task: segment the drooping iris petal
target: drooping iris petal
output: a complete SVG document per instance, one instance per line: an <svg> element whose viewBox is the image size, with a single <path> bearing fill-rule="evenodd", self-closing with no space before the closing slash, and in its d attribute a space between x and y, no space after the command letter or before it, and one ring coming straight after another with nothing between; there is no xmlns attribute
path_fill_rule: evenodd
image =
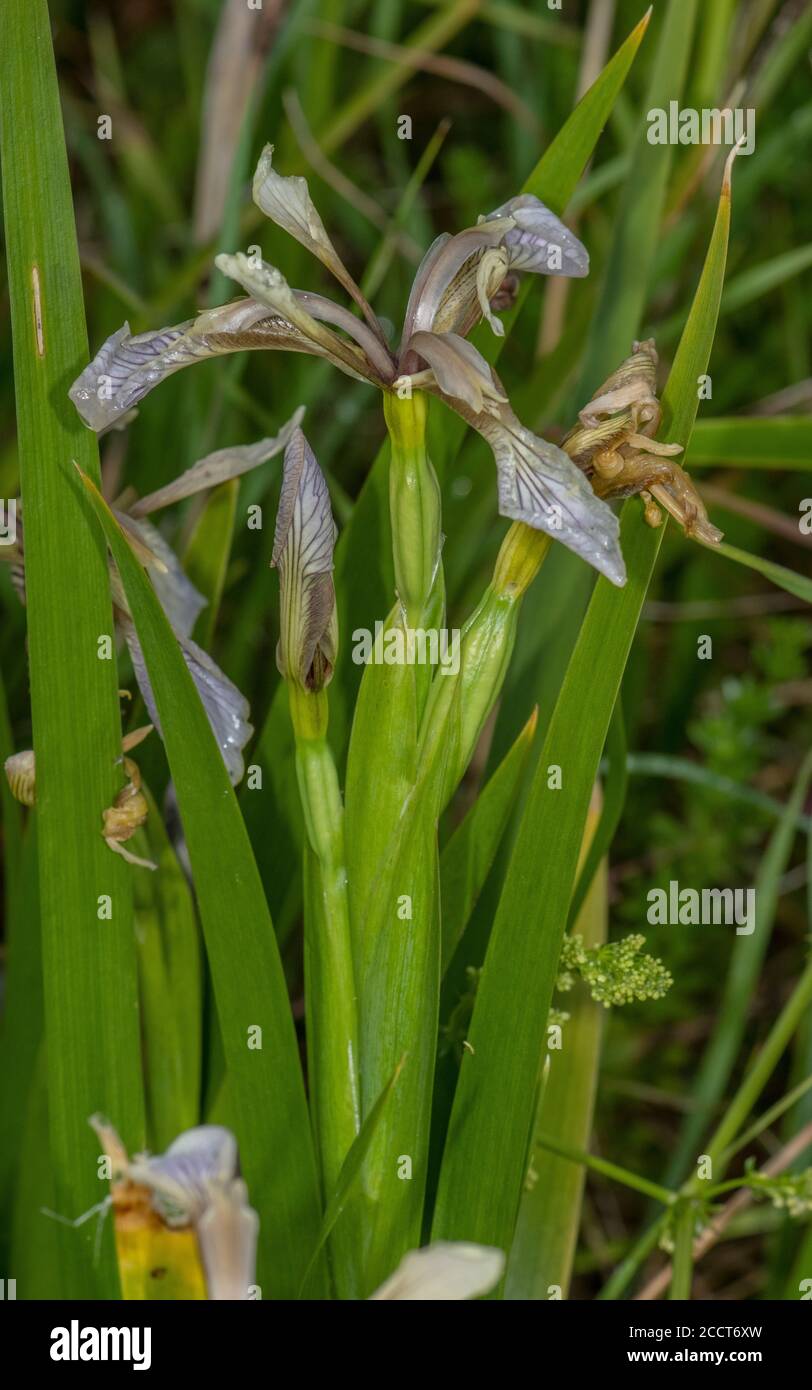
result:
<svg viewBox="0 0 812 1390"><path fill-rule="evenodd" d="M275 436L266 438L249 445L230 446L214 451L198 461L172 482L140 499L127 509L130 518L140 518L195 494L236 478L270 460L285 448L293 432L300 424L304 414L304 407L300 406Z"/></svg>
<svg viewBox="0 0 812 1390"><path fill-rule="evenodd" d="M501 1278L505 1264L505 1255L497 1248L461 1242L437 1242L425 1248L408 1252L392 1275L371 1297L371 1301L460 1301L476 1298L490 1291Z"/></svg>
<svg viewBox="0 0 812 1390"><path fill-rule="evenodd" d="M269 144L263 149L253 180L253 200L264 214L304 246L324 264L358 304L374 332L384 341L379 324L364 296L339 256L328 235L321 218L310 196L307 181L303 176L281 176L273 167L273 146Z"/></svg>
<svg viewBox="0 0 812 1390"><path fill-rule="evenodd" d="M533 195L521 193L487 215L485 222L510 218L514 224L503 236L501 245L508 252L510 269L543 274L552 274L581 278L589 273L589 255L582 243L549 208Z"/></svg>
<svg viewBox="0 0 812 1390"><path fill-rule="evenodd" d="M415 315L424 291L425 285L432 270L443 249L451 239L451 233L441 233L432 243L419 265L412 284L403 323L402 344L406 343L415 329Z"/></svg>
<svg viewBox="0 0 812 1390"><path fill-rule="evenodd" d="M451 237L446 236L436 239L420 266L413 285L404 324L403 344L420 330L451 331L466 336L482 315L500 337L503 331L500 321L491 313L490 302L508 273L519 271L582 277L589 273L589 256L584 246L550 209L533 196L523 193L481 219L477 225Z"/></svg>
<svg viewBox="0 0 812 1390"><path fill-rule="evenodd" d="M302 176L281 176L273 167L274 146L269 144L263 148L254 176L252 193L254 201L263 213L326 264L340 260L310 195L307 180Z"/></svg>
<svg viewBox="0 0 812 1390"><path fill-rule="evenodd" d="M473 345L455 333L416 332L409 341L408 350L415 352L429 364L439 387L444 394L464 403L478 415L489 402L505 403L507 398L496 386L490 366Z"/></svg>
<svg viewBox="0 0 812 1390"><path fill-rule="evenodd" d="M626 579L625 566L619 544L619 522L609 506L595 495L586 477L562 450L534 434L520 423L508 404L494 405L478 414L459 401L443 396L447 403L488 441L497 465L499 514L545 532L578 554L616 585L623 585Z"/></svg>
<svg viewBox="0 0 812 1390"><path fill-rule="evenodd" d="M338 639L333 578L333 552L337 531L332 517L328 488L315 457L301 430L296 430L285 452L283 480L275 531L272 563L280 573L280 636L277 651L277 664L282 675L309 690L320 690L331 678L337 652Z"/></svg>
<svg viewBox="0 0 812 1390"><path fill-rule="evenodd" d="M240 350L262 348L291 350L323 355L323 349L312 343L291 324L279 316L271 316L266 305L249 298L205 312L177 326L132 336L127 323L107 340L70 389L69 395L85 424L98 433L118 422L157 385L171 374L197 361Z"/></svg>

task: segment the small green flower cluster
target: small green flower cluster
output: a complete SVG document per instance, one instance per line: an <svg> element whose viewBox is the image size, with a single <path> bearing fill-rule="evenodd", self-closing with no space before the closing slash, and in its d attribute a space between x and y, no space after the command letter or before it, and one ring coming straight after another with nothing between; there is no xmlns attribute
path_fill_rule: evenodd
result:
<svg viewBox="0 0 812 1390"><path fill-rule="evenodd" d="M757 1173L748 1174L747 1184L757 1193L769 1198L774 1207L785 1210L792 1217L798 1218L812 1213L812 1166L797 1173L786 1173L774 1176L768 1176Z"/></svg>
<svg viewBox="0 0 812 1390"><path fill-rule="evenodd" d="M660 960L646 953L641 953L646 938L640 934L632 934L620 941L586 949L579 933L565 937L560 958L557 989L562 992L570 991L578 975L586 983L594 1000L608 1006L663 997L672 984L672 976Z"/></svg>

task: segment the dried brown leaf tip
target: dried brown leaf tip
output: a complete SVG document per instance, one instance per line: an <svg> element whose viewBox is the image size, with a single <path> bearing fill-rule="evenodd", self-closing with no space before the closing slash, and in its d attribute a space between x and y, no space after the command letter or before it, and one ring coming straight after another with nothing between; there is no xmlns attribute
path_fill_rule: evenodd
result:
<svg viewBox="0 0 812 1390"><path fill-rule="evenodd" d="M682 450L682 445L662 443L655 439L663 415L656 394L657 354L653 339L634 343L632 353L598 389L590 402L579 412L579 423L571 429L561 444L565 452L589 476L596 495L607 500L639 494L645 505L645 522L654 527L661 525L663 508L682 526L685 534L710 545L720 542L723 534L709 521L705 507L689 475L674 459Z"/></svg>

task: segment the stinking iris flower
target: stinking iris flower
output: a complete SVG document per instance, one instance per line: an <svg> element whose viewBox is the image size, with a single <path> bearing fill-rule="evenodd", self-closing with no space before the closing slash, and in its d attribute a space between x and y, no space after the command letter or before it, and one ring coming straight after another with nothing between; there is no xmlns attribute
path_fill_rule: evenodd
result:
<svg viewBox="0 0 812 1390"><path fill-rule="evenodd" d="M241 254L217 256L217 267L246 291L247 297L204 312L176 326L131 337L127 323L111 336L71 388L70 395L85 423L98 432L125 421L136 405L165 377L198 360L245 349L283 349L324 358L348 376L401 396L420 389L439 396L487 440L496 460L500 514L554 536L619 585L626 581L616 516L565 452L524 427L514 414L498 376L467 337L483 317L498 336L505 332L495 310L511 301L519 272L584 277L590 262L584 246L544 204L528 193L514 197L462 232L438 236L420 264L410 293L399 348L392 350L380 322L334 248L302 177L283 177L272 167L273 146L264 148L252 186L258 208L323 262L358 307L363 317L321 295L291 288L279 270L258 258Z"/></svg>

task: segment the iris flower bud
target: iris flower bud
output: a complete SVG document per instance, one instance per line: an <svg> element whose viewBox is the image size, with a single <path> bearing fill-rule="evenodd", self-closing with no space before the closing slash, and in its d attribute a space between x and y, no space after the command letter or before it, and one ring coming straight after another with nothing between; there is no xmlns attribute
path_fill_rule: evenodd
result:
<svg viewBox="0 0 812 1390"><path fill-rule="evenodd" d="M332 574L336 533L326 481L301 429L295 430L285 451L283 480L275 531L272 562L280 574L280 634L276 660L282 677L307 691L320 692L329 682L333 673L338 644L335 591Z"/></svg>

